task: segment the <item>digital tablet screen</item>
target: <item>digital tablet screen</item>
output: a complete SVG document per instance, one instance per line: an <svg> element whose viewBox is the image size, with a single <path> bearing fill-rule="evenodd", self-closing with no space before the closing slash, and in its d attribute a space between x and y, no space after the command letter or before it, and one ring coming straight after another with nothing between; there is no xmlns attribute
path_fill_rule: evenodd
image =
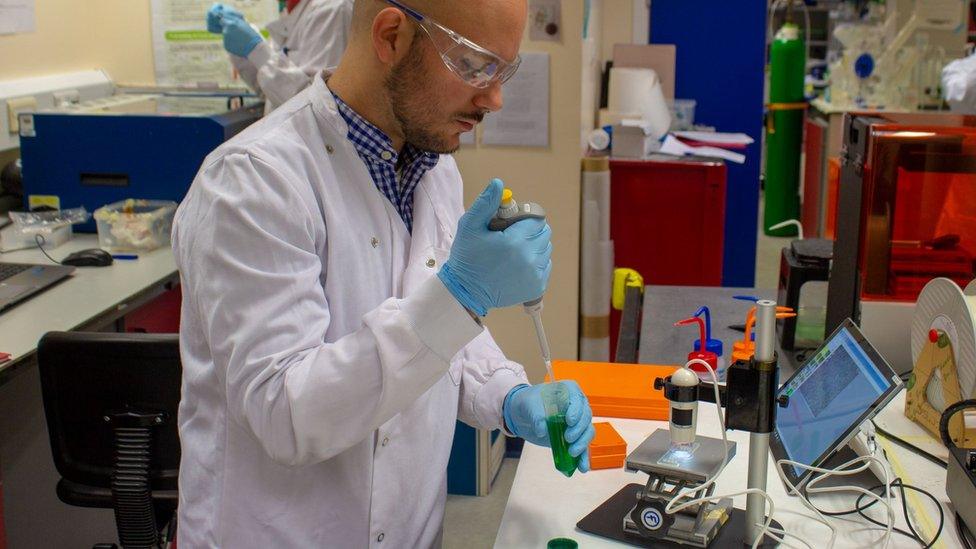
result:
<svg viewBox="0 0 976 549"><path fill-rule="evenodd" d="M901 382L891 368L870 345L853 323L845 322L801 368L780 389L779 394L789 396L788 406L777 410L775 443L787 459L816 466L847 441L863 421L873 416L877 409L888 401L901 386ZM807 470L794 466L793 473L797 479L804 477Z"/></svg>

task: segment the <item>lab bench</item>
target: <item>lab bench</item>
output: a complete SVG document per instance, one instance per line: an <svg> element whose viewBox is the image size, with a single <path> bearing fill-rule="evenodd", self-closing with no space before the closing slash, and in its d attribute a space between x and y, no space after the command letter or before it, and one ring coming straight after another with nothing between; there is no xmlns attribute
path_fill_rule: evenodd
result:
<svg viewBox="0 0 976 549"><path fill-rule="evenodd" d="M577 530L576 523L628 484L646 482L647 474L627 472L624 468L597 470L567 478L555 468L549 448L526 444L519 462L514 481L495 543L496 548L516 549L545 547L548 540L559 537L572 538L585 548L622 547L626 545ZM879 435L878 439L887 453L895 473L907 483L928 490L940 500L947 518L940 539L943 547L961 547L953 522L953 511L945 492L946 471L911 452L889 442ZM770 459L767 475L767 491L776 504L775 518L789 532L800 536L817 546L824 546L829 533L825 526L793 513L812 514L797 497L788 496L784 485L777 476L774 459ZM737 453L716 482L716 495L745 489L748 467L749 432L728 431L728 440L737 442ZM882 528L865 529L869 524L864 520L844 518L830 520L838 531L835 547L864 547L884 533ZM609 421L627 443L629 453L657 429L667 429L669 422L595 417L594 421ZM914 441L927 436L920 427L906 419L902 413L905 395L901 393L879 414L878 423ZM931 539L938 522L937 512L920 495L909 492L908 501L914 512L913 523L923 538ZM698 435L721 438L715 405L702 403L699 407ZM856 495L850 493L817 495L814 501L820 508L837 510L853 508ZM920 545L912 539L892 533L890 548L916 548ZM891 501L896 513L895 527L908 529L901 513L900 495ZM744 509L746 496L733 497L735 508ZM928 451L939 451L933 438ZM942 446L941 457L946 458L946 450Z"/></svg>
<svg viewBox="0 0 976 549"><path fill-rule="evenodd" d="M54 468L42 403L36 358L37 342L48 331L117 331L128 315L178 286L179 278L172 253L168 247L140 254L138 261L117 261L109 267L77 269L73 276L0 314L0 351L11 354L11 360L0 365L0 468L2 472L3 516L8 547L75 547L79 540L115 539L116 533L112 510L90 509L68 506L58 500L55 489L59 477ZM72 252L98 246L96 234L77 234L72 240L50 251L52 257L61 258ZM37 249L2 254L0 262L41 264L50 262Z"/></svg>
<svg viewBox="0 0 976 549"><path fill-rule="evenodd" d="M692 348L693 342L698 336L696 331L686 328L677 328L673 326L676 321L693 316L700 306L708 305L711 316L712 338L722 340L724 347L723 357L731 364L732 342L744 338L744 333L733 329L729 326L743 325L751 303L734 299L734 296L746 295L776 300L776 290L749 288L672 286L660 286L648 285L644 292L639 345L639 362L650 364L683 364ZM779 339L777 336L777 350L780 361L780 380L786 380L805 359L806 350L785 351L779 347Z"/></svg>
<svg viewBox="0 0 976 549"><path fill-rule="evenodd" d="M560 537L572 538L586 548L621 547L620 543L586 533L576 528L576 523L628 484L645 484L648 475L617 469L597 470L567 478L554 468L550 449L526 443L521 456L510 495L495 543L496 548L543 548L549 539ZM644 291L638 362L650 364L684 364L694 338L691 330L673 328L674 321L693 315L701 304L710 306L713 338L721 339L730 355L732 341L744 335L727 326L742 324L750 304L732 299L736 295L753 295L766 299L775 298L775 291L746 288L647 286ZM946 471L918 455L892 443L879 433L878 440L888 456L894 475L937 496L947 519L940 539L943 547L961 547L953 522L953 512L945 491ZM825 527L794 513L813 514L795 497L788 496L784 485L775 471L775 461L770 457L766 488L776 505L775 519L789 532L814 542L826 540L829 533ZM947 449L904 415L905 395L902 391L874 418L879 426L942 458L947 459ZM727 431L728 440L738 443L737 454L716 482L716 495L746 489L748 465L749 432ZM609 421L626 442L628 454L657 429L668 429L668 421L661 421L595 417L594 422ZM863 530L869 523L842 519L831 521L838 530L836 547L866 546L883 532L879 529ZM937 513L923 496L909 491L908 502L914 513L913 523L923 537L930 539L937 529ZM720 424L713 404L699 403L698 435L721 438ZM849 493L817 495L815 501L821 508L839 510L853 507L856 495ZM785 380L805 359L804 352L784 352L779 348L781 380ZM918 547L918 542L897 534L892 534L890 547ZM896 516L896 527L907 529L898 495L892 502ZM735 496L735 508L745 509L745 496Z"/></svg>

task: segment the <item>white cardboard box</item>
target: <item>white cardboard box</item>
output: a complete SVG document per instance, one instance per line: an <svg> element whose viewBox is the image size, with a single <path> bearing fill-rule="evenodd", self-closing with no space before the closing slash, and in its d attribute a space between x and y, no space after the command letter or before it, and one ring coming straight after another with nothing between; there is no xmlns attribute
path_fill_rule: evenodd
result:
<svg viewBox="0 0 976 549"><path fill-rule="evenodd" d="M643 158L660 148L660 141L652 136L651 126L638 120L625 120L613 126L613 130L611 150L611 155L616 158Z"/></svg>

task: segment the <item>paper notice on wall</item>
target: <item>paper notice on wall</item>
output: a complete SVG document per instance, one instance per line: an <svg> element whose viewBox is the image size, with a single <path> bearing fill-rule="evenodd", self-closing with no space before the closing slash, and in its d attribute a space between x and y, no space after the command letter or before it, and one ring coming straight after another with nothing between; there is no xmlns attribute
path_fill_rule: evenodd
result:
<svg viewBox="0 0 976 549"><path fill-rule="evenodd" d="M241 86L245 85L236 75L222 44L221 35L209 33L206 28L206 15L214 0L152 0L152 30L156 80L158 85L196 85ZM277 2L266 0L224 0L225 4L233 7L243 13L248 21L262 29L277 17Z"/></svg>
<svg viewBox="0 0 976 549"><path fill-rule="evenodd" d="M549 143L549 53L522 53L522 61L517 73L502 87L503 101L503 109L484 118L482 133L482 145L506 145L547 147Z"/></svg>
<svg viewBox="0 0 976 549"><path fill-rule="evenodd" d="M35 32L35 0L0 0L0 35L8 34Z"/></svg>

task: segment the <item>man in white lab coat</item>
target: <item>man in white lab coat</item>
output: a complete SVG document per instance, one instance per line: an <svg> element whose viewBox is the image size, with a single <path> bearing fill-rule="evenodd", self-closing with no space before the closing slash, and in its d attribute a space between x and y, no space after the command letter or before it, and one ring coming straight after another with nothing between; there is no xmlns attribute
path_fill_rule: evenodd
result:
<svg viewBox="0 0 976 549"><path fill-rule="evenodd" d="M181 348L184 373L179 422L182 447L179 512L180 548L213 547L438 547L446 494L446 470L456 418L479 428L498 429L540 445L549 445L539 385L529 386L521 365L508 361L479 321L492 308L516 305L544 293L551 267L550 229L544 219L521 220L500 233L486 228L500 204L502 182L494 179L467 212L463 212L461 178L451 153L485 113L502 108L501 85L516 69L526 14L525 0L357 0L349 48L335 73L316 76L311 86L208 156L176 216L172 242L183 285ZM587 447L594 434L590 406L574 382L564 382L569 394L565 441L583 473L589 468Z"/></svg>
<svg viewBox="0 0 976 549"><path fill-rule="evenodd" d="M266 26L271 39L267 42L241 13L232 7L219 3L213 5L207 13L207 27L210 32L222 34L223 44L235 68L247 84L265 98L266 112L269 112L308 86L316 75L324 69L336 67L347 44L354 0L286 0L279 18Z"/></svg>

